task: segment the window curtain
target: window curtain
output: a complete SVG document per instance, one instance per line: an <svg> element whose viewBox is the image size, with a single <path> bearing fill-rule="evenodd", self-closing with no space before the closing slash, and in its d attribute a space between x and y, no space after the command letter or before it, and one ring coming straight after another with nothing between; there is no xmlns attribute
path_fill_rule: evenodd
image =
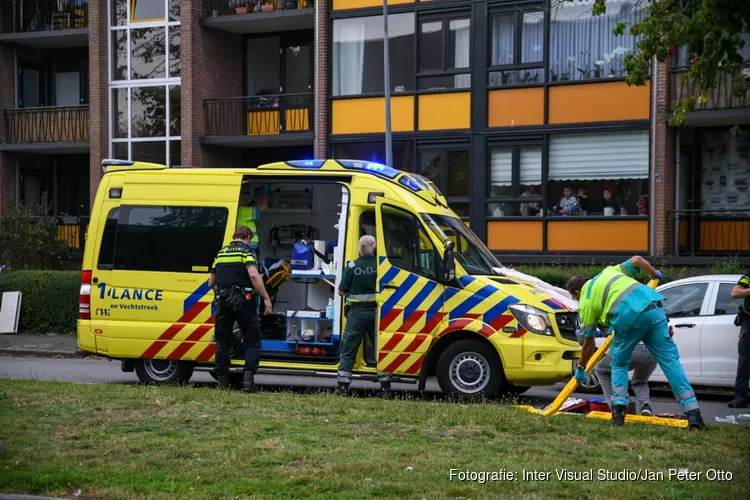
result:
<svg viewBox="0 0 750 500"><path fill-rule="evenodd" d="M522 186L535 185L541 185L542 161L542 152L541 148L521 148L519 156L520 168L520 183Z"/></svg>
<svg viewBox="0 0 750 500"><path fill-rule="evenodd" d="M643 131L584 134L557 135L550 138L549 157L549 174L547 178L551 181L586 180L649 179L649 131Z"/></svg>
<svg viewBox="0 0 750 500"><path fill-rule="evenodd" d="M607 13L601 16L593 17L590 12L594 1L589 0L579 3L566 3L556 0L552 8L550 30L550 72L561 80L577 80L610 76L624 76L623 57L634 49L637 39L626 30L622 36L618 36L613 33L615 27L620 21L631 25L644 19L644 9L634 2L611 0L607 1Z"/></svg>
<svg viewBox="0 0 750 500"><path fill-rule="evenodd" d="M514 64L515 19L514 15L495 16L492 18L491 37L491 65L507 65Z"/></svg>
<svg viewBox="0 0 750 500"><path fill-rule="evenodd" d="M334 20L333 47L333 88L332 92L334 96L357 95L362 93L364 69L364 56L366 25L366 19L361 19Z"/></svg>
<svg viewBox="0 0 750 500"><path fill-rule="evenodd" d="M499 187L508 186L512 186L512 158L513 154L511 149L492 149L490 156L490 175L491 185Z"/></svg>
<svg viewBox="0 0 750 500"><path fill-rule="evenodd" d="M455 64L456 68L470 68L470 20L466 19L450 21L450 28L455 34ZM469 88L471 85L471 74L455 75L454 88Z"/></svg>

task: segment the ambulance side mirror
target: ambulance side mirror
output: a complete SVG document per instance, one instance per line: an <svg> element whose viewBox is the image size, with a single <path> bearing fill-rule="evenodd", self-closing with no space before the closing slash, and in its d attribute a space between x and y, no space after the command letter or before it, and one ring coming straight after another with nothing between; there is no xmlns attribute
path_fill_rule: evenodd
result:
<svg viewBox="0 0 750 500"><path fill-rule="evenodd" d="M454 242L449 240L445 242L445 248L443 258L441 273L441 277L444 282L452 281L455 279L454 248Z"/></svg>

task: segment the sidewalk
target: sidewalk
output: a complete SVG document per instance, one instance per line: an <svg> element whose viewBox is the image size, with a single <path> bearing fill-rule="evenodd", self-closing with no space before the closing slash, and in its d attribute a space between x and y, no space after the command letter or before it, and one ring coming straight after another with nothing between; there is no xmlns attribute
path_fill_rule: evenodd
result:
<svg viewBox="0 0 750 500"><path fill-rule="evenodd" d="M0 355L13 356L61 357L79 357L87 355L78 349L76 335L70 335L66 336L60 335L35 335L13 334L4 334L0 336Z"/></svg>

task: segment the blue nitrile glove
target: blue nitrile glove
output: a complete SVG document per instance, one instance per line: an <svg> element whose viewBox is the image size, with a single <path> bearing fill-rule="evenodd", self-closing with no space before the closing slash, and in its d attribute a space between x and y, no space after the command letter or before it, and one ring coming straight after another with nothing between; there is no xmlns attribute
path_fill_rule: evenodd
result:
<svg viewBox="0 0 750 500"><path fill-rule="evenodd" d="M575 378L577 381L579 385L581 385L585 383L588 377L584 368L580 367L577 367L575 373Z"/></svg>
<svg viewBox="0 0 750 500"><path fill-rule="evenodd" d="M663 280L663 275L661 271L657 270L656 273L655 278L659 280L659 282L662 282Z"/></svg>

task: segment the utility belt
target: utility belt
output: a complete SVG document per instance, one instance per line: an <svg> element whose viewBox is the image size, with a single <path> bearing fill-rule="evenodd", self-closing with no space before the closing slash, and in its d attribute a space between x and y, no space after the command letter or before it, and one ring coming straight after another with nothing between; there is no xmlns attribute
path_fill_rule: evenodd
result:
<svg viewBox="0 0 750 500"><path fill-rule="evenodd" d="M226 306L233 310L239 310L244 305L254 300L255 296L254 288L236 285L226 287L217 287L216 294L217 307Z"/></svg>

